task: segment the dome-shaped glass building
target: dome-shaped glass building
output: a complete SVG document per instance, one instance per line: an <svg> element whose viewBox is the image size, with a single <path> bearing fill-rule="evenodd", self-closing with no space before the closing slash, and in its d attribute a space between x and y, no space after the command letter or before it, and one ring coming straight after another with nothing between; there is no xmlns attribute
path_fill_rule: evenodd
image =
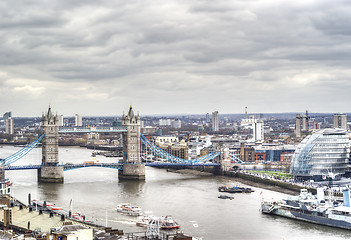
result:
<svg viewBox="0 0 351 240"><path fill-rule="evenodd" d="M298 146L293 156L291 164L290 173L296 177L307 179L321 180L324 179L328 176L339 176L345 173L349 159L350 149L350 142L346 130L340 129L322 129L306 137Z"/></svg>

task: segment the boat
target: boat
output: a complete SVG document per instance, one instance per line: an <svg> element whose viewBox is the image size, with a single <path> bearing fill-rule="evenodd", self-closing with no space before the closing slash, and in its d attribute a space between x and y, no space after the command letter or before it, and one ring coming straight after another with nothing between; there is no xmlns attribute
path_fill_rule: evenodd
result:
<svg viewBox="0 0 351 240"><path fill-rule="evenodd" d="M160 229L168 229L168 230L172 229L176 229L180 228L180 225L171 217L173 216L164 216L166 217L161 217L160 220Z"/></svg>
<svg viewBox="0 0 351 240"><path fill-rule="evenodd" d="M228 199L232 200L234 198L231 196L225 195L221 195L219 196L218 197L218 198L223 199Z"/></svg>
<svg viewBox="0 0 351 240"><path fill-rule="evenodd" d="M137 222L136 221L136 226L142 227L146 227L148 223L154 219L157 219L157 217L153 216L139 216Z"/></svg>
<svg viewBox="0 0 351 240"><path fill-rule="evenodd" d="M128 203L122 203L124 204L119 204L117 207L117 212L119 212L130 215L131 216L138 216L142 215L142 211L141 207L137 206L133 206Z"/></svg>
<svg viewBox="0 0 351 240"><path fill-rule="evenodd" d="M173 217L169 215L167 216L158 217L154 216L140 216L137 221L136 224L137 226L142 227L147 227L148 224L154 224L157 222L158 227L165 230L176 229L180 228L180 225L172 218Z"/></svg>
<svg viewBox="0 0 351 240"><path fill-rule="evenodd" d="M317 195L313 195L305 189L300 189L300 196L290 197L286 200L266 202L262 201L261 206L261 212L264 214L276 215L297 220L318 224L333 227L351 230L351 218L350 195L349 190L345 190L343 195L344 197L343 206L341 202L331 201L324 201L324 190L321 188L317 188Z"/></svg>
<svg viewBox="0 0 351 240"><path fill-rule="evenodd" d="M224 186L220 186L218 189L219 192L237 193L250 193L255 191L250 188L241 187L237 186L231 187Z"/></svg>

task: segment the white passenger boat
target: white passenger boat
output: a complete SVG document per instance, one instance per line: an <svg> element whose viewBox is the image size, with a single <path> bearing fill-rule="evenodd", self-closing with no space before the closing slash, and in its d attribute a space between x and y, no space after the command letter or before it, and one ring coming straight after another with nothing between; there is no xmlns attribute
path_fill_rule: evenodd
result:
<svg viewBox="0 0 351 240"><path fill-rule="evenodd" d="M142 211L141 207L137 206L133 206L128 203L123 203L125 204L119 204L117 207L117 211L121 213L127 214L131 216L140 216L142 215Z"/></svg>

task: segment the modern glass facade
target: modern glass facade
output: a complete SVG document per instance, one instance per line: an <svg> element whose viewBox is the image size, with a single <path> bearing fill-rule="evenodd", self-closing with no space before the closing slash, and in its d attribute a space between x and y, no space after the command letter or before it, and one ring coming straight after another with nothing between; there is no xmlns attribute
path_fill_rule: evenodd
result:
<svg viewBox="0 0 351 240"><path fill-rule="evenodd" d="M318 180L330 176L339 176L344 174L349 160L350 148L350 142L346 131L342 129L322 129L306 137L297 148L294 154L291 165L290 173L295 176L310 178Z"/></svg>

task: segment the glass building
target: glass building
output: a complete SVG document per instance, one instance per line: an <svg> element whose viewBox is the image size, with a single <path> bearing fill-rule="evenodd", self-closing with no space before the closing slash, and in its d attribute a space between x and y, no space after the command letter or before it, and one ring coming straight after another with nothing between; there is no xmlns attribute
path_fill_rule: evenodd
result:
<svg viewBox="0 0 351 240"><path fill-rule="evenodd" d="M340 129L322 129L308 136L300 143L295 152L291 164L290 173L296 177L304 179L308 179L321 180L330 177L340 176L344 174L349 160L350 148L350 142L346 130Z"/></svg>

